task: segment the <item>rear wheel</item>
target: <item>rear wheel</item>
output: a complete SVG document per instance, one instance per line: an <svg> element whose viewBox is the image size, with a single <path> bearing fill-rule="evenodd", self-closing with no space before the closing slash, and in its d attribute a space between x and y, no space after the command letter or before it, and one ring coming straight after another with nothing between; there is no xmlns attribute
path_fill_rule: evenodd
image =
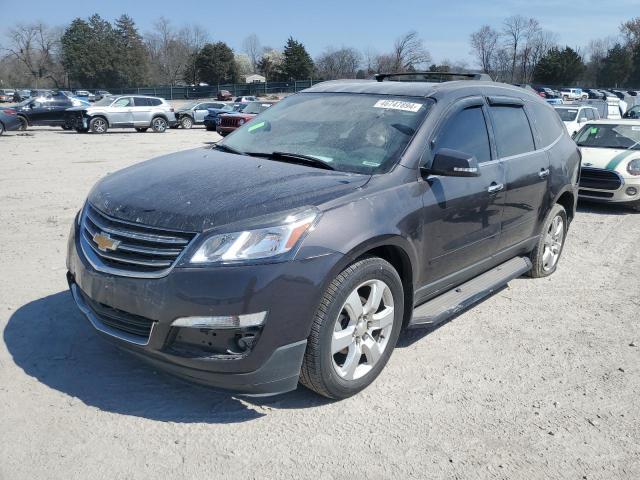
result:
<svg viewBox="0 0 640 480"><path fill-rule="evenodd" d="M5 130L4 126L2 122L0 122L0 135L2 135L3 134Z"/></svg>
<svg viewBox="0 0 640 480"><path fill-rule="evenodd" d="M155 117L152 121L151 127L154 132L159 133L163 133L166 131L168 124L166 120L164 118L160 117Z"/></svg>
<svg viewBox="0 0 640 480"><path fill-rule="evenodd" d="M92 133L101 134L106 133L108 129L108 124L105 118L101 117L94 117L89 124L89 128Z"/></svg>
<svg viewBox="0 0 640 480"><path fill-rule="evenodd" d="M546 217L540 237L536 246L532 252L530 257L532 264L532 268L529 275L534 278L545 277L555 272L564 246L568 224L566 211L561 205L555 204Z"/></svg>
<svg viewBox="0 0 640 480"><path fill-rule="evenodd" d="M28 127L28 123L25 117L19 116L18 118L20 121L20 125L18 128L18 130L22 131L26 131Z"/></svg>
<svg viewBox="0 0 640 480"><path fill-rule="evenodd" d="M300 380L303 385L321 395L336 399L346 398L359 392L374 381L386 364L397 342L403 319L404 299L402 284L398 274L391 264L380 258L370 257L355 262L338 275L328 287L316 312L302 366Z"/></svg>
<svg viewBox="0 0 640 480"><path fill-rule="evenodd" d="M191 129L193 126L193 119L189 116L185 116L181 119L180 123L183 129Z"/></svg>
<svg viewBox="0 0 640 480"><path fill-rule="evenodd" d="M148 127L136 127L135 130L140 133L143 133L147 131L148 129Z"/></svg>

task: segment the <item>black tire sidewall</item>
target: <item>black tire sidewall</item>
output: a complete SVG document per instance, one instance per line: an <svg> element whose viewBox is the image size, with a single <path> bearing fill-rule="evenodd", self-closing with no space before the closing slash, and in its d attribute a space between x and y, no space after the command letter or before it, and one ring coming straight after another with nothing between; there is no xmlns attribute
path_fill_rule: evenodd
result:
<svg viewBox="0 0 640 480"><path fill-rule="evenodd" d="M322 321L322 326L320 330L320 367L325 385L330 393L337 398L344 398L357 393L372 383L385 366L395 347L402 326L404 307L404 295L400 277L389 263L381 259L376 258L367 260L340 284L338 293L334 298ZM331 344L335 322L348 295L359 285L371 279L378 279L383 281L390 287L394 301L394 323L391 335L384 353L373 369L363 377L352 381L343 380L334 369L331 351Z"/></svg>

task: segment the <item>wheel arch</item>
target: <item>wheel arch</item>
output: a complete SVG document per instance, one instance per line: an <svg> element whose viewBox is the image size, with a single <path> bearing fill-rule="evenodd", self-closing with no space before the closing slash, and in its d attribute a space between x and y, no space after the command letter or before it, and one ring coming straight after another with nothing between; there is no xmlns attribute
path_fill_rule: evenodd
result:
<svg viewBox="0 0 640 480"><path fill-rule="evenodd" d="M553 204L559 204L563 206L567 214L567 218L569 223L571 223L575 216L575 212L577 201L577 197L574 191L569 186L557 194L554 200Z"/></svg>
<svg viewBox="0 0 640 480"><path fill-rule="evenodd" d="M88 120L87 124L88 124L95 118L100 118L104 119L107 123L107 127L111 127L111 125L109 119L107 115L102 113L97 113L95 114L88 115Z"/></svg>
<svg viewBox="0 0 640 480"><path fill-rule="evenodd" d="M411 253L409 242L403 237L396 235L386 235L370 239L351 248L332 269L323 286L323 292L337 275L351 264L360 259L369 256L379 257L390 263L399 274L403 286L404 298L403 329L409 323L413 310L414 295L415 257Z"/></svg>

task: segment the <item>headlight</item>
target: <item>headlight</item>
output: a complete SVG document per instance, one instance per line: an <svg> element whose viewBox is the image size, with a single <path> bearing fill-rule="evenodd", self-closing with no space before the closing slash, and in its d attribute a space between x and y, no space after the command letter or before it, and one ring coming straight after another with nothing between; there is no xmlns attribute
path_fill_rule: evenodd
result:
<svg viewBox="0 0 640 480"><path fill-rule="evenodd" d="M634 159L629 162L627 166L627 170L630 174L635 176L640 175L640 159Z"/></svg>
<svg viewBox="0 0 640 480"><path fill-rule="evenodd" d="M214 235L206 239L191 258L190 262L194 264L201 264L219 262L234 262L275 257L288 252L298 245L306 232L313 226L318 214L315 210L310 209L295 215L288 216L281 224L270 227Z"/></svg>
<svg viewBox="0 0 640 480"><path fill-rule="evenodd" d="M239 125L243 125L245 122L245 120L244 119L240 119L238 123Z"/></svg>

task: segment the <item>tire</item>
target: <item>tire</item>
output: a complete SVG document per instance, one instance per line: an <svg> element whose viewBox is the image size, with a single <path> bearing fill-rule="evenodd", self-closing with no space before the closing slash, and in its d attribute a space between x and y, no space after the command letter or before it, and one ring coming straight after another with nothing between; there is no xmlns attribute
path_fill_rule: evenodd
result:
<svg viewBox="0 0 640 480"><path fill-rule="evenodd" d="M63 125L61 126L63 130L67 131L72 130L72 127L68 125Z"/></svg>
<svg viewBox="0 0 640 480"><path fill-rule="evenodd" d="M87 133L89 130L86 128L75 128L76 132L79 133Z"/></svg>
<svg viewBox="0 0 640 480"><path fill-rule="evenodd" d="M4 134L5 128L2 122L0 122L0 135Z"/></svg>
<svg viewBox="0 0 640 480"><path fill-rule="evenodd" d="M540 278L548 276L554 273L557 267L565 243L568 224L566 211L561 205L555 204L550 211L545 219L539 240L530 256L532 264L532 268L528 274L533 278Z"/></svg>
<svg viewBox="0 0 640 480"><path fill-rule="evenodd" d="M343 399L358 393L372 383L385 366L396 344L402 326L404 307L404 294L400 277L391 264L378 257L367 257L353 263L339 274L328 286L315 315L301 369L300 382L314 392L332 399ZM374 297L379 299L379 308L374 316L375 310L367 308L367 301ZM358 304L364 316L359 315ZM379 295L373 295L374 289ZM374 322L383 322L376 326ZM335 349L344 346L340 351Z"/></svg>
<svg viewBox="0 0 640 480"><path fill-rule="evenodd" d="M191 129L193 126L193 119L189 116L185 116L180 120L180 124L183 129Z"/></svg>
<svg viewBox="0 0 640 480"><path fill-rule="evenodd" d="M19 131L26 131L28 127L28 122L25 117L20 116L18 117L21 123L21 124L18 128Z"/></svg>
<svg viewBox="0 0 640 480"><path fill-rule="evenodd" d="M92 133L99 134L105 134L108 130L108 124L107 120L103 117L95 117L91 119L89 125L89 129Z"/></svg>
<svg viewBox="0 0 640 480"><path fill-rule="evenodd" d="M205 127L207 131L216 131L216 128L208 125L205 126Z"/></svg>
<svg viewBox="0 0 640 480"><path fill-rule="evenodd" d="M140 133L143 133L147 131L148 129L148 127L136 127L135 130Z"/></svg>
<svg viewBox="0 0 640 480"><path fill-rule="evenodd" d="M152 130L156 133L163 133L167 130L168 125L167 121L162 117L156 117L152 119L151 126Z"/></svg>

